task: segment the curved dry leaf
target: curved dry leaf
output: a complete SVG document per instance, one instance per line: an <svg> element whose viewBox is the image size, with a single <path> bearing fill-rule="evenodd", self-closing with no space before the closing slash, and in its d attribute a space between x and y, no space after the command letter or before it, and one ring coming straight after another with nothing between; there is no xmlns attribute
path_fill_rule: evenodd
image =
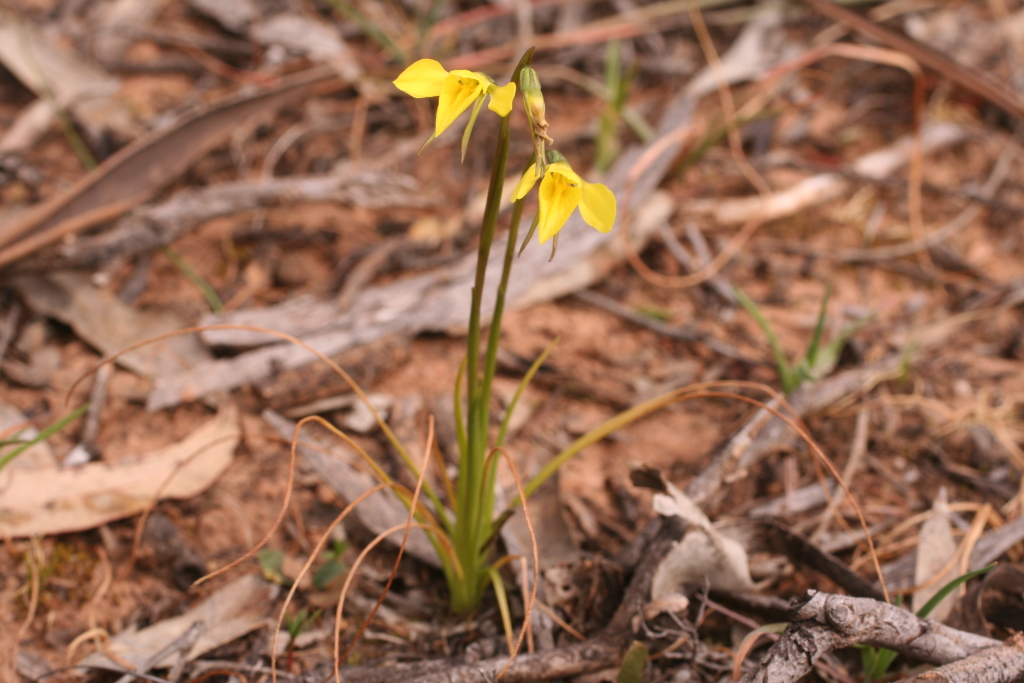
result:
<svg viewBox="0 0 1024 683"><path fill-rule="evenodd" d="M0 535L13 538L64 533L88 529L142 512L158 495L162 499L185 499L197 495L212 485L231 463L240 437L237 408L228 406L180 442L156 451L141 459L112 465L99 462L72 469L45 468L41 469L7 468L0 472Z"/></svg>
<svg viewBox="0 0 1024 683"><path fill-rule="evenodd" d="M750 572L747 552L741 543L722 534L693 500L662 476L662 482L667 492L654 494L653 503L654 510L664 516L677 516L686 522L690 527L682 540L675 544L658 567L652 580L651 599L655 600L676 592L681 592L684 586L708 582L719 590L750 591L755 588Z"/></svg>
<svg viewBox="0 0 1024 683"><path fill-rule="evenodd" d="M309 92L315 87L326 89L343 87L348 81L338 78L334 70L326 67L316 67L283 79L277 87L253 94L241 95L216 104L199 114L183 117L175 126L152 133L125 147L82 178L66 191L39 204L0 229L0 266L6 265L65 236L113 219L149 198L180 175L238 128L239 124L254 115L278 106Z"/></svg>
<svg viewBox="0 0 1024 683"><path fill-rule="evenodd" d="M715 589L730 591L751 591L756 588L750 574L747 552L740 543L722 535L711 527L708 529L690 528L682 540L675 544L658 567L652 580L651 599L657 600L673 593L684 592L684 586L703 585L706 581Z"/></svg>

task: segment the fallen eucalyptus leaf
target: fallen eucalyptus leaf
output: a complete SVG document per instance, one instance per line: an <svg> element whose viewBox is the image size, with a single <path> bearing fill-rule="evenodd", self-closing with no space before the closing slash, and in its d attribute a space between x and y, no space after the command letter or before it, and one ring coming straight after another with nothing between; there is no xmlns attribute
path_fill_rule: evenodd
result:
<svg viewBox="0 0 1024 683"><path fill-rule="evenodd" d="M240 438L237 409L230 405L181 441L136 460L110 465L101 461L73 469L45 468L11 468L0 472L0 535L13 538L64 533L88 529L142 512L158 495L162 499L187 499L207 489L229 466Z"/></svg>

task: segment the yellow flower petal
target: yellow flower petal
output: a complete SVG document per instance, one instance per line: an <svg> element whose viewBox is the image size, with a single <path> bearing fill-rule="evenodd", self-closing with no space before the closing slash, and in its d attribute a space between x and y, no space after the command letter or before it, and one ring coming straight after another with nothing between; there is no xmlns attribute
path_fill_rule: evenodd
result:
<svg viewBox="0 0 1024 683"><path fill-rule="evenodd" d="M579 186L584 182L580 176L576 174L568 162L562 160L547 164L547 169L562 176L569 182Z"/></svg>
<svg viewBox="0 0 1024 683"><path fill-rule="evenodd" d="M407 94L417 98L436 97L440 95L442 90L442 83L449 74L437 60L427 59L421 59L411 65L406 69L393 81L394 85Z"/></svg>
<svg viewBox="0 0 1024 683"><path fill-rule="evenodd" d="M491 96L488 105L489 109L502 117L508 116L512 108L514 98L516 91L516 84L511 82L501 87L491 84L488 90Z"/></svg>
<svg viewBox="0 0 1024 683"><path fill-rule="evenodd" d="M605 185L598 183L591 184L584 181L582 185L581 198L579 208L585 222L602 233L608 233L612 228L615 220L617 206L614 194Z"/></svg>
<svg viewBox="0 0 1024 683"><path fill-rule="evenodd" d="M557 163L549 166L541 183L539 194L539 219L538 232L540 243L544 243L559 231L580 202L581 192L579 177L569 169L569 176L557 167L564 164Z"/></svg>
<svg viewBox="0 0 1024 683"><path fill-rule="evenodd" d="M518 182L512 193L512 201L516 201L520 200L528 194L535 184L537 180L536 173L536 163L533 163L526 171Z"/></svg>
<svg viewBox="0 0 1024 683"><path fill-rule="evenodd" d="M448 74L442 82L434 135L439 136L449 126L476 100L485 93L487 82L481 82L481 77L475 73L463 70L457 70Z"/></svg>

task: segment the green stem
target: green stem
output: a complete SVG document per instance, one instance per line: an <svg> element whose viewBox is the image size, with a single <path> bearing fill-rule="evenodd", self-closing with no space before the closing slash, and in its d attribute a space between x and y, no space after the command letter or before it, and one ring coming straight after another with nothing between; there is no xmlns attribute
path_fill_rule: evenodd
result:
<svg viewBox="0 0 1024 683"><path fill-rule="evenodd" d="M475 279L472 293L470 319L467 341L467 379L469 407L467 425L467 448L460 456L459 479L457 487L456 548L467 575L465 584L472 593L476 592L478 558L475 551L475 523L471 521L479 508L479 494L482 476L482 461L486 450L487 424L489 397L482 394L479 373L482 299L488 260L495 232L507 161L510 132L510 117L506 116L501 121L481 232ZM465 610L474 605L464 605Z"/></svg>
<svg viewBox="0 0 1024 683"><path fill-rule="evenodd" d="M495 307L489 332L486 354L482 390L482 397L489 399L491 392L501 334L501 325L504 309L508 283L516 251L519 225L523 209L523 201L516 201L510 223L501 278L496 297ZM479 543L490 537L494 504L494 490L497 467L492 467L483 484L481 507L477 512L478 525L476 538Z"/></svg>
<svg viewBox="0 0 1024 683"><path fill-rule="evenodd" d="M489 337L483 378L480 371L482 301L488 262L496 228L506 171L511 130L510 115L502 118L499 131L482 224L471 304L466 357L468 406L465 447L460 454L459 478L457 492L454 544L464 575L463 580L450 585L453 610L463 612L476 607L487 583L487 568L480 550L482 539L487 537L493 511L493 486L486 490L487 483L493 481L493 475L486 472L485 463L487 452L491 383L494 372L504 298L516 237L514 231L510 237ZM522 69L529 64L533 51L532 47L524 55L514 72L512 82L517 82ZM521 213L521 207L517 206L516 219Z"/></svg>

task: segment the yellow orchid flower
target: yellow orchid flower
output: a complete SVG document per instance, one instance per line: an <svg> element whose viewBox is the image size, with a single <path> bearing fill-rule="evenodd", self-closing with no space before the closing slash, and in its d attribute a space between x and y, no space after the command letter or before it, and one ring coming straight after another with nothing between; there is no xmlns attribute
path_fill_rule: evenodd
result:
<svg viewBox="0 0 1024 683"><path fill-rule="evenodd" d="M585 223L605 234L613 228L617 208L614 194L603 184L586 182L576 173L560 154L549 152L549 161L540 184L537 222L539 239L541 245L557 234L578 206ZM512 201L520 200L529 192L537 181L537 165L533 164L526 171L513 191Z"/></svg>
<svg viewBox="0 0 1024 683"><path fill-rule="evenodd" d="M446 71L438 61L430 59L421 59L409 66L393 82L396 87L415 98L439 97L439 102L433 138L437 137L458 118L466 109L475 104L464 141L464 147L477 115L485 99L489 95L488 108L504 118L510 113L517 86L513 82L499 88L486 74L464 70Z"/></svg>

